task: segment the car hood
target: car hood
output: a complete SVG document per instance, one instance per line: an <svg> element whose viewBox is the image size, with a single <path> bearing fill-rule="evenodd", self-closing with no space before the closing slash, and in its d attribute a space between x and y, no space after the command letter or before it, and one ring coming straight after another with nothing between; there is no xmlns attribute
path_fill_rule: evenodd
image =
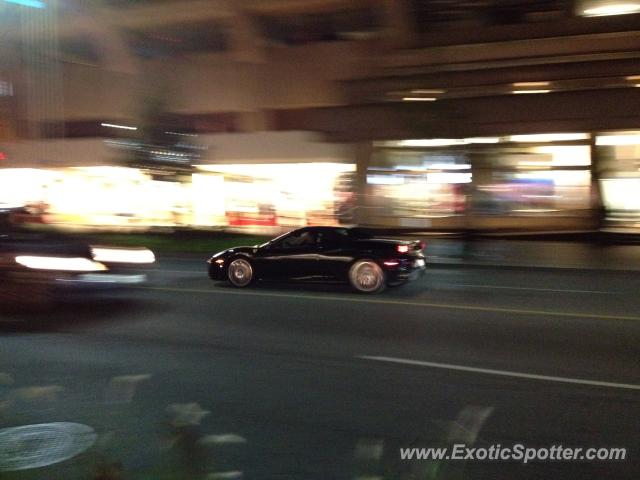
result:
<svg viewBox="0 0 640 480"><path fill-rule="evenodd" d="M257 250L258 246L239 246L237 247L233 247L226 250L221 253L226 254L228 255L231 254L241 253L250 254L254 254Z"/></svg>

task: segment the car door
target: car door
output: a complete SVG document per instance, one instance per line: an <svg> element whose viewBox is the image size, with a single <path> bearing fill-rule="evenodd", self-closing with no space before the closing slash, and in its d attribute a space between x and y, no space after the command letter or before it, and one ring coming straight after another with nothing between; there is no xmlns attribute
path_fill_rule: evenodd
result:
<svg viewBox="0 0 640 480"><path fill-rule="evenodd" d="M259 253L261 270L263 278L282 279L318 276L317 236L315 232L307 230L298 230L261 248Z"/></svg>
<svg viewBox="0 0 640 480"><path fill-rule="evenodd" d="M347 273L348 268L354 258L353 251L346 229L328 229L318 233L318 269L323 277L343 279Z"/></svg>

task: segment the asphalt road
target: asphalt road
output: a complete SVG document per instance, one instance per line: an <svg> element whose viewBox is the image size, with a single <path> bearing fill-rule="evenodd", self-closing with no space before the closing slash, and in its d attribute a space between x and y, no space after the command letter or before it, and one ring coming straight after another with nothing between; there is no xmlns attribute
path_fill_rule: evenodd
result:
<svg viewBox="0 0 640 480"><path fill-rule="evenodd" d="M194 259L161 259L148 286L127 292L69 302L45 313L3 312L0 324L0 428L68 421L90 427L96 435L75 433L68 424L55 424L58 433L45 437L37 431L30 437L15 430L0 430L0 468L54 463L44 467L0 472L0 479L262 479L320 479L637 478L640 471L640 297L640 274L571 270L430 268L428 275L418 282L374 296L355 295L344 286L262 284L241 291L207 280L204 264ZM458 443L472 448L521 444L527 447L626 447L625 461L535 461L525 465L516 461L400 460L401 447L446 447Z"/></svg>

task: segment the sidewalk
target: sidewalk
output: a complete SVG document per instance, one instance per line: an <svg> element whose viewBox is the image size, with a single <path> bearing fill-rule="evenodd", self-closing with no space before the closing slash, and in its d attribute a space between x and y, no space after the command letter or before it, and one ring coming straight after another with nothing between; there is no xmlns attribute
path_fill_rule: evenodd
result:
<svg viewBox="0 0 640 480"><path fill-rule="evenodd" d="M426 244L425 253L429 264L435 266L487 268L494 267L501 268L534 269L567 269L613 271L640 271L640 245L616 245L604 246L596 244L575 242L527 241L520 240L490 239L476 240L468 242L458 239L447 239L428 237L422 237ZM195 260L204 262L209 254L190 252L168 252L158 254L159 259L174 260ZM422 238L418 234L410 238Z"/></svg>
<svg viewBox="0 0 640 480"><path fill-rule="evenodd" d="M469 242L458 239L439 239L425 237L426 245L425 253L430 264L436 265L484 267L502 267L556 269L608 270L621 271L640 271L640 245L601 245L588 243L570 242L532 241L493 239L474 240Z"/></svg>

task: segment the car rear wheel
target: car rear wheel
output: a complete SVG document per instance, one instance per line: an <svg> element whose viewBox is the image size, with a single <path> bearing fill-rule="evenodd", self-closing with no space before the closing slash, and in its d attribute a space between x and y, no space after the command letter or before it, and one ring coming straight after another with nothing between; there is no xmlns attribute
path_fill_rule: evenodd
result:
<svg viewBox="0 0 640 480"><path fill-rule="evenodd" d="M254 274L252 266L248 260L242 258L238 258L230 262L227 272L228 279L231 284L237 287L247 287L254 279Z"/></svg>
<svg viewBox="0 0 640 480"><path fill-rule="evenodd" d="M364 293L377 293L381 291L385 288L385 275L383 270L375 261L366 259L357 261L353 264L349 271L349 281L353 288L359 292Z"/></svg>

